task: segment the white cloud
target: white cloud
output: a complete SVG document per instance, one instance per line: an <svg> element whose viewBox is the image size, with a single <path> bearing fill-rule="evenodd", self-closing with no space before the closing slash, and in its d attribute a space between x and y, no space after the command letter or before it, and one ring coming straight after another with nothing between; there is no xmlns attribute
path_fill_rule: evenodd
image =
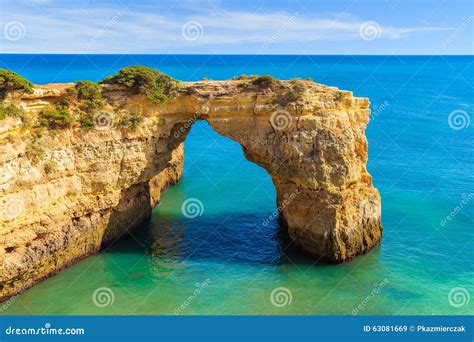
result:
<svg viewBox="0 0 474 342"><path fill-rule="evenodd" d="M2 18L2 27L9 21L14 20L22 22L26 29L25 38L14 42L8 41L3 35L0 40L3 52L72 53L128 53L171 52L186 48L207 47L212 48L217 46L223 50L227 46L247 44L264 44L270 40L274 44L303 44L315 41L328 41L361 40L359 29L364 20L359 20L346 13L335 13L330 19L311 18L302 13L271 12L263 13L254 13L242 11L230 11L221 9L216 6L208 10L203 9L183 15L170 10L166 11L152 6L128 8L117 5L112 8L95 6L75 9L46 5L49 1L41 0L41 6L25 7L26 6L11 7ZM393 27L378 23L381 28L380 39L401 39L418 32L454 30L450 27L423 26L417 27ZM181 32L182 25L191 20L199 21L205 31L200 39L191 42L183 39Z"/></svg>

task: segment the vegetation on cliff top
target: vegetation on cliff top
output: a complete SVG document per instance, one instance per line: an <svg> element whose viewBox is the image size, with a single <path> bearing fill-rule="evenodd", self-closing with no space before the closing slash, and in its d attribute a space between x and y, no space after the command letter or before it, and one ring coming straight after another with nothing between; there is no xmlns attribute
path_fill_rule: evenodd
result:
<svg viewBox="0 0 474 342"><path fill-rule="evenodd" d="M273 103L279 106L284 107L290 103L299 101L307 87L306 81L313 81L309 79L304 80L295 78L290 80L288 83L283 83L278 79L270 75L265 75L261 76L253 75L249 76L242 74L241 76L235 77L232 80L250 80L250 82L244 82L238 85L240 87L246 89L253 86L259 89L264 89L271 88L275 93Z"/></svg>
<svg viewBox="0 0 474 342"><path fill-rule="evenodd" d="M86 129L90 129L94 127L93 111L94 112L104 107L104 100L101 87L97 83L90 81L80 81L75 84L75 88L74 88L77 98L78 102L78 108L80 109L79 118L80 123L82 127Z"/></svg>
<svg viewBox="0 0 474 342"><path fill-rule="evenodd" d="M298 78L294 78L289 81L290 86L286 89L280 94L275 97L273 103L283 107L285 107L287 104L299 101L302 98L303 94L307 88L307 84L304 82L309 80L303 80Z"/></svg>
<svg viewBox="0 0 474 342"><path fill-rule="evenodd" d="M89 129L94 128L94 115L100 110L106 107L106 102L102 92L101 85L91 81L78 81L73 88L68 88L58 101L42 110L38 115L38 121L41 126L53 130L67 128L76 120L82 128ZM144 94L152 103L163 105L183 89L179 81L155 69L143 66L128 66L120 70L115 74L104 79L99 83L121 85L127 88L130 94ZM263 90L269 88L275 92L273 103L282 106L298 101L307 86L302 79L291 79L289 86L270 75L253 75L249 76L241 75L233 80L246 80L237 86L246 88ZM9 91L21 91L32 93L33 85L30 81L11 71L0 69L0 101ZM116 127L136 129L144 119L138 113L122 111L117 117ZM11 116L20 117L25 121L27 117L22 109L12 104L6 105L0 102L0 119ZM184 88L188 91L192 88Z"/></svg>
<svg viewBox="0 0 474 342"><path fill-rule="evenodd" d="M150 101L156 104L162 105L164 104L177 93L180 88L180 82L165 74L155 69L143 66L129 66L122 69L115 75L106 78L100 83L109 84L118 84L127 87L132 94L145 94Z"/></svg>
<svg viewBox="0 0 474 342"><path fill-rule="evenodd" d="M103 99L102 91L99 85L91 81L80 81L75 84L75 89L77 93L77 98L81 101L80 108L88 113L92 112L94 110L102 108L104 104Z"/></svg>
<svg viewBox="0 0 474 342"><path fill-rule="evenodd" d="M262 75L264 76L251 77L252 81L251 82L252 84L258 87L270 87L275 84L278 83L279 80L270 75Z"/></svg>
<svg viewBox="0 0 474 342"><path fill-rule="evenodd" d="M93 127L93 113L97 110L104 108L104 99L102 93L101 87L97 84L91 81L78 81L73 88L67 88L61 99L56 102L52 105L45 107L38 115L38 119L40 126L53 130L66 128L78 118L82 128L89 129ZM71 114L71 109L74 114L76 115Z"/></svg>
<svg viewBox="0 0 474 342"><path fill-rule="evenodd" d="M241 87L246 87L250 85L257 86L255 87L262 88L270 88L274 86L275 85L279 84L279 80L270 75L265 75L261 76L257 75L252 75L248 76L244 74L241 75L236 77L231 78L234 80L250 80L250 83L245 82L238 85Z"/></svg>
<svg viewBox="0 0 474 342"><path fill-rule="evenodd" d="M33 85L30 81L16 73L15 72L3 69L0 69L0 99L5 99L7 92L18 91L23 91L27 93L33 93Z"/></svg>

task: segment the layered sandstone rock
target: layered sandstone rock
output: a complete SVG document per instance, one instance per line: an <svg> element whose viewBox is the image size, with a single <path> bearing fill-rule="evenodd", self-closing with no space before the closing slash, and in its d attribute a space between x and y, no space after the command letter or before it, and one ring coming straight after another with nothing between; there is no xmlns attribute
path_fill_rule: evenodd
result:
<svg viewBox="0 0 474 342"><path fill-rule="evenodd" d="M0 278L1 284L0 297L5 298L56 272L79 259L90 255L127 232L140 226L147 220L163 189L179 180L183 161L183 142L193 122L204 119L219 133L240 143L246 157L266 169L271 176L277 191L277 206L293 242L305 252L315 257L335 262L348 260L373 248L381 238L380 198L366 169L367 157L367 142L364 132L370 114L368 99L352 97L352 93L306 81L283 81L274 86L258 87L245 80L229 81L203 81L185 84L187 89L165 106L152 105L144 96L128 94L126 90L116 86L105 86L104 91L109 111L126 110L143 116L144 120L135 131L118 128L108 122L111 117L99 118L95 129L89 131L75 127L38 138L33 133L36 127L24 128L18 119L9 118L0 122ZM59 101L71 84L36 86L34 94L7 99L22 106L33 116L46 105ZM46 145L40 162L33 160L31 152L40 144Z"/></svg>

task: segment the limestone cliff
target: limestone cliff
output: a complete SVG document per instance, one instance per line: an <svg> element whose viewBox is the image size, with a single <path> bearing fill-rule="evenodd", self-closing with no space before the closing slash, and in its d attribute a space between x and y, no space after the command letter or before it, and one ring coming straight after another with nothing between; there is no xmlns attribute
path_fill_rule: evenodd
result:
<svg viewBox="0 0 474 342"><path fill-rule="evenodd" d="M380 198L366 169L367 157L367 142L364 132L370 115L369 102L366 98L356 98L349 92L307 81L282 81L273 86L257 86L246 80L185 82L185 89L165 105L153 105L144 95L132 95L125 89L115 85L103 86L103 92L108 105L94 116L95 127L89 131L75 126L55 132L35 134L35 116L41 109L62 99L73 84L55 84L36 86L33 94L11 95L6 101L22 106L33 118L32 126L26 128L17 117L0 120L0 279L1 283L0 298L6 298L73 263L97 251L147 220L163 189L179 180L183 162L183 142L193 122L204 119L219 133L240 143L246 157L268 171L276 188L278 209L292 240L303 252L335 263L348 260L373 248L381 238ZM133 131L114 124L114 117L118 111L134 112L144 119ZM34 158L40 152L42 158Z"/></svg>

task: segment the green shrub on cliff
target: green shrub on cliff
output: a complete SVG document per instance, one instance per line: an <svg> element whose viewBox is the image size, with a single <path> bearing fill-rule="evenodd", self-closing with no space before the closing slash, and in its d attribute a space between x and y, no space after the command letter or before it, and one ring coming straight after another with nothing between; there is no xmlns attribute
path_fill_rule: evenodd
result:
<svg viewBox="0 0 474 342"><path fill-rule="evenodd" d="M0 120L2 120L8 117L17 117L22 119L22 121L25 117L25 112L22 108L17 106L13 104L5 105L2 100L1 102L0 100Z"/></svg>
<svg viewBox="0 0 474 342"><path fill-rule="evenodd" d="M96 110L102 108L104 104L103 101L103 97L101 89L99 85L91 81L80 81L76 83L75 88L79 102L79 108L87 113L91 113Z"/></svg>
<svg viewBox="0 0 474 342"><path fill-rule="evenodd" d="M294 90L298 93L303 93L307 88L308 87L307 82L309 81L313 82L312 81L311 79L307 79L303 80L299 78L294 78L289 81L293 90Z"/></svg>
<svg viewBox="0 0 474 342"><path fill-rule="evenodd" d="M25 78L14 72L4 69L0 69L0 99L4 99L7 93L13 91L23 91L27 93L33 93L33 84Z"/></svg>
<svg viewBox="0 0 474 342"><path fill-rule="evenodd" d="M122 69L115 75L108 77L102 81L102 83L111 84L118 84L127 87L132 94L145 94L150 101L156 104L164 104L171 98L175 96L180 87L180 82L163 73L158 70L142 66L130 66Z"/></svg>
<svg viewBox="0 0 474 342"><path fill-rule="evenodd" d="M75 88L67 88L62 95L62 96L59 100L54 103L54 106L57 108L69 109L72 103L76 102L77 98L77 92Z"/></svg>
<svg viewBox="0 0 474 342"><path fill-rule="evenodd" d="M337 92L334 97L336 101L342 103L343 100L345 96L346 95L342 92Z"/></svg>
<svg viewBox="0 0 474 342"><path fill-rule="evenodd" d="M264 75L262 76L258 76L253 78L252 80L252 84L257 86L260 87L270 87L278 82L278 80L270 75Z"/></svg>
<svg viewBox="0 0 474 342"><path fill-rule="evenodd" d="M55 107L57 108L68 109L70 105L71 101L67 98L63 98L61 99L55 103Z"/></svg>
<svg viewBox="0 0 474 342"><path fill-rule="evenodd" d="M36 130L29 133L26 137L26 144L25 151L28 158L32 161L34 165L40 161L44 159L46 149L50 143L47 139L43 134L42 129Z"/></svg>
<svg viewBox="0 0 474 342"><path fill-rule="evenodd" d="M38 117L40 125L49 129L59 129L68 127L70 123L71 123L75 120L67 108L62 107L58 107L48 106L40 112Z"/></svg>
<svg viewBox="0 0 474 342"><path fill-rule="evenodd" d="M233 80L244 80L248 79L248 76L245 74L241 74L240 76L236 76L231 79Z"/></svg>
<svg viewBox="0 0 474 342"><path fill-rule="evenodd" d="M166 123L166 120L163 118L159 118L157 122L157 124L159 127L163 127Z"/></svg>
<svg viewBox="0 0 474 342"><path fill-rule="evenodd" d="M135 130L138 126L140 124L143 122L143 117L138 115L134 112L131 112L128 118L128 122L129 126L132 130Z"/></svg>
<svg viewBox="0 0 474 342"><path fill-rule="evenodd" d="M100 109L103 107L103 103L89 100L82 100L78 105L79 109L87 113L91 113L95 111L96 110Z"/></svg>
<svg viewBox="0 0 474 342"><path fill-rule="evenodd" d="M132 131L136 130L139 125L144 121L143 117L134 112L123 112L121 117L118 121L116 125L120 128L128 128L132 130Z"/></svg>
<svg viewBox="0 0 474 342"><path fill-rule="evenodd" d="M79 117L79 121L81 125L81 127L87 130L89 130L93 128L94 126L94 118L92 114L91 113L81 112Z"/></svg>
<svg viewBox="0 0 474 342"><path fill-rule="evenodd" d="M290 103L295 102L300 98L300 94L295 90L291 88L285 92L281 95L279 95L274 99L273 103L281 106L285 106Z"/></svg>
<svg viewBox="0 0 474 342"><path fill-rule="evenodd" d="M76 88L78 98L81 100L102 100L102 94L101 89L99 85L91 81L78 81L75 85L75 90Z"/></svg>

